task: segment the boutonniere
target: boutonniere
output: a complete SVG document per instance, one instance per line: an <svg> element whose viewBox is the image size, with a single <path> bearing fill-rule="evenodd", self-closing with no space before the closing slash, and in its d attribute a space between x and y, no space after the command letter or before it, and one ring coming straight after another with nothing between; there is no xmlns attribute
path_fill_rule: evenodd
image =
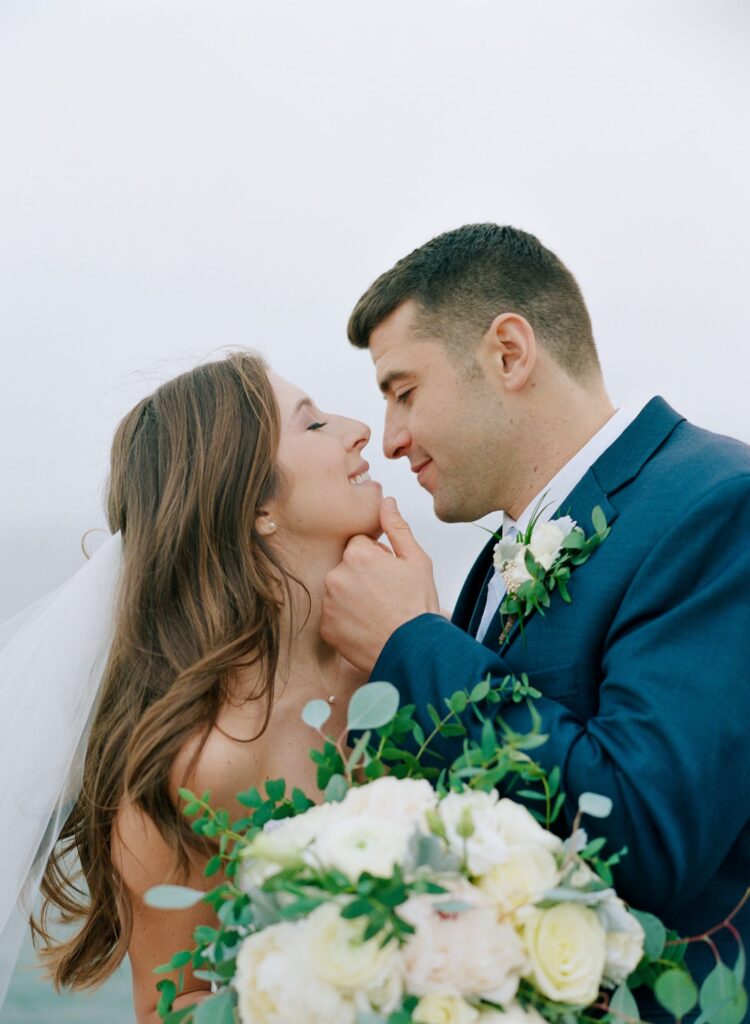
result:
<svg viewBox="0 0 750 1024"><path fill-rule="evenodd" d="M505 584L506 592L500 607L503 628L499 641L502 646L517 621L523 626L524 620L536 610L543 615L550 602L550 596L556 589L566 603L572 602L568 587L572 570L585 562L609 534L610 530L600 505L594 508L591 516L594 533L589 536L569 515L539 523L542 510L540 501L524 533L508 539L499 538L494 550L493 561Z"/></svg>

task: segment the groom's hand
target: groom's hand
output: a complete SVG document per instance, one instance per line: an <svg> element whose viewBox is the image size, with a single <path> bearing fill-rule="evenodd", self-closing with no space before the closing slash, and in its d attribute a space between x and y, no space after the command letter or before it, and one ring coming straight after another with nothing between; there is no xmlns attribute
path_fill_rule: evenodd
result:
<svg viewBox="0 0 750 1024"><path fill-rule="evenodd" d="M326 575L320 636L360 670L370 672L390 636L399 626L423 613L441 613L433 576L431 560L415 540L410 528L399 512L394 498L387 498L381 504L381 524L393 551L365 536L355 536L349 541L341 563Z"/></svg>

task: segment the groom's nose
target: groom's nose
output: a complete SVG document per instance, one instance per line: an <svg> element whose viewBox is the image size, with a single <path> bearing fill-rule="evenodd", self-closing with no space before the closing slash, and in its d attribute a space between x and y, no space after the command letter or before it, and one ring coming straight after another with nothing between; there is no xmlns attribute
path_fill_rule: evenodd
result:
<svg viewBox="0 0 750 1024"><path fill-rule="evenodd" d="M410 436L405 426L393 422L386 418L383 439L383 450L385 455L390 459L397 459L407 454L409 446L411 442Z"/></svg>

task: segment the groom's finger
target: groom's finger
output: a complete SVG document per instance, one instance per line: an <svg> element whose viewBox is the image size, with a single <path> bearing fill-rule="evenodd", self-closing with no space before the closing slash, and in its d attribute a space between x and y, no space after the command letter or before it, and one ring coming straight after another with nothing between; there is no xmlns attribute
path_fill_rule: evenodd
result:
<svg viewBox="0 0 750 1024"><path fill-rule="evenodd" d="M382 500L380 513L381 525L396 556L404 558L408 558L416 553L425 554L415 539L409 525L399 512L395 499L389 497Z"/></svg>

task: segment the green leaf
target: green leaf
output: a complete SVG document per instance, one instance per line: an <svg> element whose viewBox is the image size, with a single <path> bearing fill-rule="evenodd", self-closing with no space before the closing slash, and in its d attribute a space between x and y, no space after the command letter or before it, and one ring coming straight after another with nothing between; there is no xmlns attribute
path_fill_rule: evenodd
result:
<svg viewBox="0 0 750 1024"><path fill-rule="evenodd" d="M275 802L279 802L283 800L285 794L286 786L284 779L267 780L264 786L269 799Z"/></svg>
<svg viewBox="0 0 750 1024"><path fill-rule="evenodd" d="M596 533L602 533L607 530L607 520L601 507L597 505L593 508L591 518L592 524Z"/></svg>
<svg viewBox="0 0 750 1024"><path fill-rule="evenodd" d="M492 759L497 751L497 738L494 726L490 718L486 718L482 727L481 738L480 744L482 756L488 761Z"/></svg>
<svg viewBox="0 0 750 1024"><path fill-rule="evenodd" d="M313 805L313 801L309 799L303 791L296 787L292 790L291 801L292 805L296 813L299 814L303 813Z"/></svg>
<svg viewBox="0 0 750 1024"><path fill-rule="evenodd" d="M661 1005L677 1018L681 1018L695 1007L698 1001L698 991L692 979L685 971L677 969L669 969L659 975L654 986L654 994Z"/></svg>
<svg viewBox="0 0 750 1024"><path fill-rule="evenodd" d="M234 1024L234 997L231 990L226 989L216 995L200 1003L193 1018L195 1024Z"/></svg>
<svg viewBox="0 0 750 1024"><path fill-rule="evenodd" d="M578 804L579 810L583 813L596 818L604 818L608 817L612 810L612 801L609 797L599 794L591 792L584 792L579 797Z"/></svg>
<svg viewBox="0 0 750 1024"><path fill-rule="evenodd" d="M179 910L189 908L197 904L206 895L203 891L176 885L159 885L149 889L146 893L144 899L147 905L159 909Z"/></svg>
<svg viewBox="0 0 750 1024"><path fill-rule="evenodd" d="M321 729L331 715L331 705L326 701L319 698L308 702L303 709L302 714L302 719L305 724L317 730Z"/></svg>
<svg viewBox="0 0 750 1024"><path fill-rule="evenodd" d="M734 974L739 985L742 985L745 976L746 960L744 949L741 945L740 947L736 963L734 969Z"/></svg>
<svg viewBox="0 0 750 1024"><path fill-rule="evenodd" d="M324 801L327 803L339 802L343 800L349 788L347 781L343 775L339 774L335 774L330 779L324 791Z"/></svg>
<svg viewBox="0 0 750 1024"><path fill-rule="evenodd" d="M658 960L662 955L667 935L666 929L660 919L651 914L630 908L630 912L639 922L645 931L645 940L644 953L650 960Z"/></svg>
<svg viewBox="0 0 750 1024"><path fill-rule="evenodd" d="M172 1004L177 994L177 988L175 983L170 979L164 979L157 983L156 988L160 993L160 997L157 1006L157 1012L162 1019L170 1012Z"/></svg>
<svg viewBox="0 0 750 1024"><path fill-rule="evenodd" d="M723 963L719 961L702 983L699 996L701 1012L713 1024L743 1024L747 1007L747 996L743 987L739 984L733 971Z"/></svg>
<svg viewBox="0 0 750 1024"><path fill-rule="evenodd" d="M374 682L363 685L354 693L348 706L347 721L347 728L351 730L372 729L383 726L392 720L397 713L400 700L398 690L390 682Z"/></svg>
<svg viewBox="0 0 750 1024"><path fill-rule="evenodd" d="M635 1021L640 1020L639 1010L636 1001L627 985L622 983L615 991L612 996L609 1006L610 1010L615 1016L615 1020L618 1020L617 1014L622 1014L624 1018L629 1018Z"/></svg>
<svg viewBox="0 0 750 1024"><path fill-rule="evenodd" d="M490 677L488 676L473 687L470 694L469 700L474 703L484 700L489 692L490 688Z"/></svg>
<svg viewBox="0 0 750 1024"><path fill-rule="evenodd" d="M257 788L253 786L252 788L237 795L238 802L244 806L252 809L256 809L261 806L263 800Z"/></svg>
<svg viewBox="0 0 750 1024"><path fill-rule="evenodd" d="M463 691L456 691L451 697L446 699L446 703L451 710L457 714L461 714L466 709L468 702L468 695Z"/></svg>

